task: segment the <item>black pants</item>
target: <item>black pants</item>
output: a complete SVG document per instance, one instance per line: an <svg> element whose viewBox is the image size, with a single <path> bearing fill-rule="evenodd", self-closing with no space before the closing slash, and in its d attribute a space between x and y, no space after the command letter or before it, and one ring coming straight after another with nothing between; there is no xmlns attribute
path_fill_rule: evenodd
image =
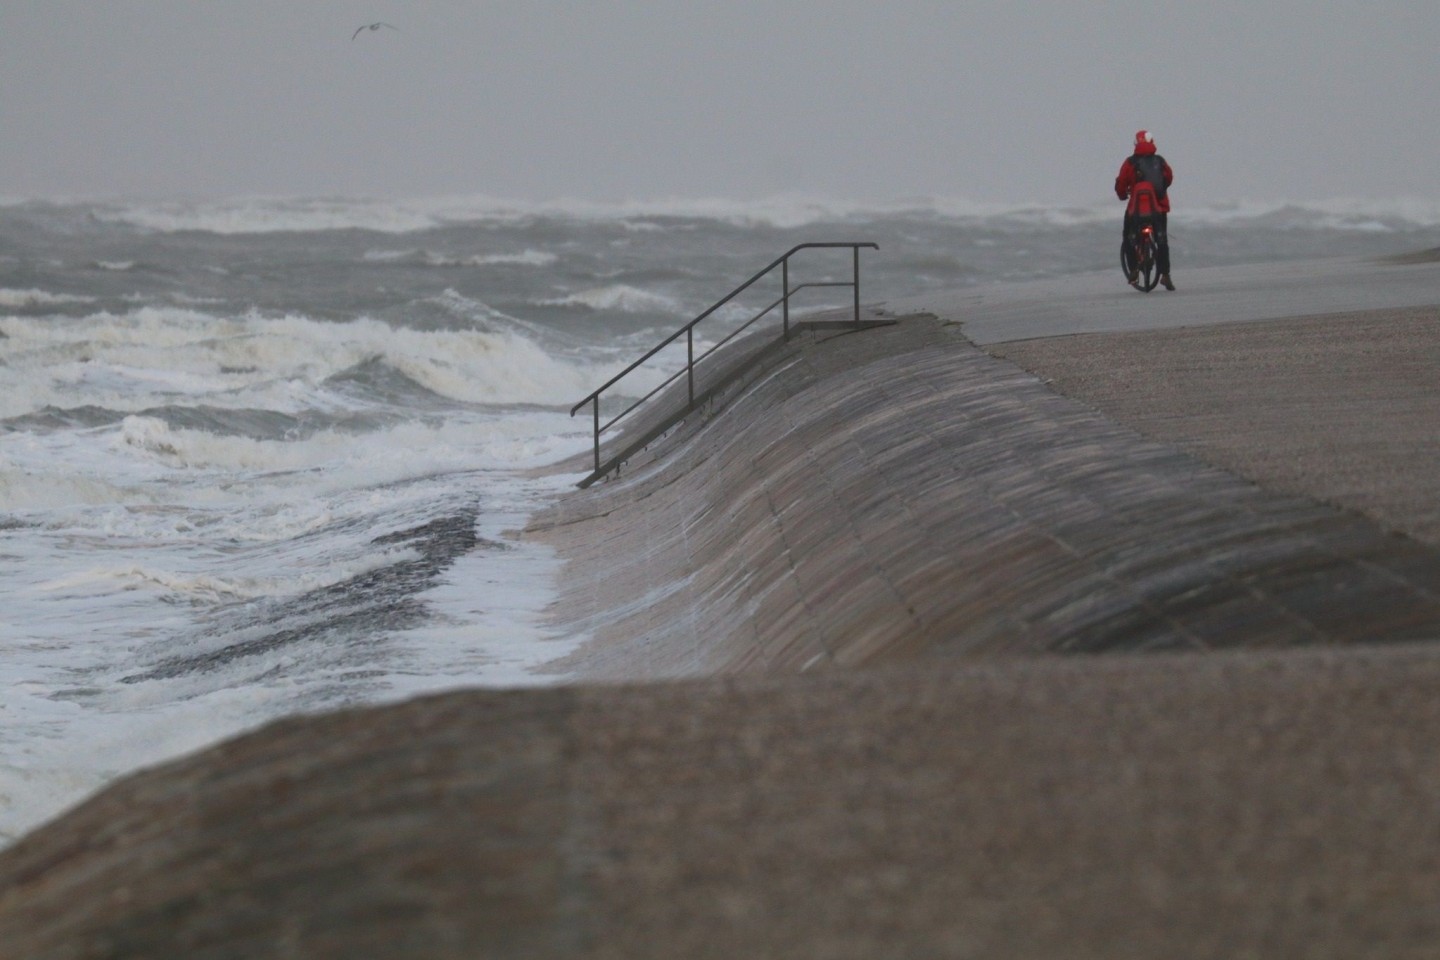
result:
<svg viewBox="0 0 1440 960"><path fill-rule="evenodd" d="M1124 220L1123 231L1123 242L1128 244L1138 229L1147 221L1153 225L1157 247L1156 266L1161 276L1167 276L1170 272L1170 259L1167 228L1168 214L1162 212L1157 214L1142 216L1133 216L1127 213Z"/></svg>

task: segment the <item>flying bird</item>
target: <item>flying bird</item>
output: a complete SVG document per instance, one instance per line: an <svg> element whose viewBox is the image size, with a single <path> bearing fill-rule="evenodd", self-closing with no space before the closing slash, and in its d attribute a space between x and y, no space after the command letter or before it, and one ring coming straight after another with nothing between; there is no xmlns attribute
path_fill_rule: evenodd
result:
<svg viewBox="0 0 1440 960"><path fill-rule="evenodd" d="M399 32L398 28L390 24L383 22L377 22L359 26L352 36L352 42L362 32L366 30L376 31L383 27L398 31Z"/></svg>

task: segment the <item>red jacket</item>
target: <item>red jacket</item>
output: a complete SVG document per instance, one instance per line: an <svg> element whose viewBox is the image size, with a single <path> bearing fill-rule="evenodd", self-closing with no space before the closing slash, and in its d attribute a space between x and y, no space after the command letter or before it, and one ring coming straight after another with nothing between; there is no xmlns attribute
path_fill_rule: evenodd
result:
<svg viewBox="0 0 1440 960"><path fill-rule="evenodd" d="M1137 170L1129 157L1122 164L1115 182L1115 193L1120 200L1129 200L1137 179ZM1135 155L1153 155L1156 151L1154 143L1137 143ZM1167 188L1171 185L1173 178L1173 170L1162 158L1164 181ZM1160 200L1160 209L1167 213L1171 210L1168 194Z"/></svg>

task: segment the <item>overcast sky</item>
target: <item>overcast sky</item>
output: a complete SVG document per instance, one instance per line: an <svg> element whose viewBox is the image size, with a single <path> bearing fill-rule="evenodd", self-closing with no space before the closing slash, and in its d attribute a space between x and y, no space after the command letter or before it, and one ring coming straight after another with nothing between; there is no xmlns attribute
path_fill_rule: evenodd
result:
<svg viewBox="0 0 1440 960"><path fill-rule="evenodd" d="M1253 200L1400 197L1439 199L1440 123L1436 123L1438 0L1144 0L1007 0L487 0L407 3L385 0L5 0L0 5L0 196L153 198L264 195L419 197L476 194L518 200L586 199L755 198L790 192L860 201L932 196L1002 203L1092 204L1104 201L1136 128L1149 127L1177 173L1176 204ZM378 19L398 27L350 36L358 26Z"/></svg>

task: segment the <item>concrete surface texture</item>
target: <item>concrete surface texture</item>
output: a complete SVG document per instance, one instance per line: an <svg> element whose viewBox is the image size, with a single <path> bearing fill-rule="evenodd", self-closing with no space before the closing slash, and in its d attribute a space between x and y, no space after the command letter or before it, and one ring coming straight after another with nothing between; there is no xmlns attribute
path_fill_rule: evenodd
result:
<svg viewBox="0 0 1440 960"><path fill-rule="evenodd" d="M1440 937L1440 747L1440 660L1429 650L1371 650L997 661L963 670L838 671L818 676L438 696L393 707L292 720L122 784L0 856L0 941L8 958L426 958L738 958L1013 957L1017 958L1432 957Z"/></svg>
<svg viewBox="0 0 1440 960"><path fill-rule="evenodd" d="M1428 545L1385 529L1362 515L1264 489L1149 439L1054 391L1010 363L992 358L934 319L914 316L889 329L796 341L788 359L717 416L690 424L664 440L653 463L556 505L531 528L574 558L566 572L560 617L594 639L559 665L589 679L616 680L851 667L918 658L971 658L1004 654L1273 646L1423 640L1440 636L1440 553Z"/></svg>
<svg viewBox="0 0 1440 960"><path fill-rule="evenodd" d="M1059 337L990 345L991 354L1009 359L1050 382L1051 388L1092 406L1111 419L1272 489L1304 495L1363 513L1387 527L1440 546L1440 499L1435 495L1440 462L1440 305L1419 308L1335 314L1258 323L1232 323L1175 330Z"/></svg>
<svg viewBox="0 0 1440 960"><path fill-rule="evenodd" d="M994 295L1010 303L848 335L807 333L633 460L618 481L564 496L531 528L570 558L557 616L593 636L571 664L581 681L553 690L462 693L281 723L119 783L0 854L0 956L32 958L449 957L1431 957L1440 947L1440 647L1440 574L1424 511L1391 515L1304 487L1252 481L1217 466L1226 441L1192 408L1212 390L1244 382L1245 368L1179 392L1173 418L1147 409L1171 378L1136 379L1137 401L1107 371L1164 346L1076 336L1013 357L1049 374L1052 385L957 335L963 330L1005 354L1056 315L1079 327L1108 321L1103 303L1042 302L1035 288ZM1440 273L1420 257L1415 264L1363 265L1307 312L1440 304ZM1333 265L1295 265L1255 287L1245 272L1213 274L1213 304L1229 299L1260 337L1270 295L1305 303ZM1327 420L1279 395L1303 367L1331 367L1342 336L1287 354L1293 331L1272 351L1296 369L1270 379L1280 429L1328 437ZM1198 270L1178 294L1095 293L1164 328L1207 302ZM1358 475L1434 487L1434 474L1396 470ZM1423 316L1406 327L1413 343L1434 342ZM1408 291L1406 303L1367 302L1375 290ZM1179 330L1173 360L1202 348ZM1431 429L1422 411L1394 430ZM1420 387L1395 400L1423 411ZM1182 422L1168 441L1155 423Z"/></svg>

